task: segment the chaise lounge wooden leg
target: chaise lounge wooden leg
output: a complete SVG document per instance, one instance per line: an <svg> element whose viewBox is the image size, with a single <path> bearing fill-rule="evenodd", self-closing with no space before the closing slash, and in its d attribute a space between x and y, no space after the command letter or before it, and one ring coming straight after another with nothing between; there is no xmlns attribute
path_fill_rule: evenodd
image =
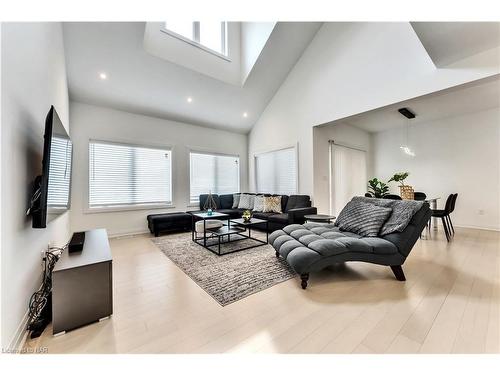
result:
<svg viewBox="0 0 500 375"><path fill-rule="evenodd" d="M275 251L275 254L278 259L280 255L279 252L279 251Z"/></svg>
<svg viewBox="0 0 500 375"><path fill-rule="evenodd" d="M399 264L399 266L390 266L395 276L398 281L406 281L406 279L402 268Z"/></svg>
<svg viewBox="0 0 500 375"><path fill-rule="evenodd" d="M302 289L306 289L307 287L308 280L309 278L309 274L307 273L303 274L301 274L301 285Z"/></svg>

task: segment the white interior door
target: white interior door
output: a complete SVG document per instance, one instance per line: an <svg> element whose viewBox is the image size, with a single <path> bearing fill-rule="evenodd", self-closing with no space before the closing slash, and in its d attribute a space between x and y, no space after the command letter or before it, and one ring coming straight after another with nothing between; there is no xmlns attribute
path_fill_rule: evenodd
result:
<svg viewBox="0 0 500 375"><path fill-rule="evenodd" d="M364 195L366 191L367 181L367 168L366 151L364 151L336 144L332 142L331 146L330 190L330 213L337 216L347 203L355 196Z"/></svg>

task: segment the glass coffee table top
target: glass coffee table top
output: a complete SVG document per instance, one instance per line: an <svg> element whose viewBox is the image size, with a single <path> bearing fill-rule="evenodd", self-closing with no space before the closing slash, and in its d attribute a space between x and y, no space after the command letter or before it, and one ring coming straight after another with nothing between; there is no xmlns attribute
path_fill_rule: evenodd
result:
<svg viewBox="0 0 500 375"><path fill-rule="evenodd" d="M235 224L245 226L250 226L255 224L266 223L267 221L267 220L255 218L251 218L250 220L246 221L242 218L238 218L240 219L231 219L230 221Z"/></svg>
<svg viewBox="0 0 500 375"><path fill-rule="evenodd" d="M198 218L205 219L210 219L223 218L227 218L230 216L227 214L216 212L212 212L210 215L206 212L195 212L197 213L192 213L192 215Z"/></svg>

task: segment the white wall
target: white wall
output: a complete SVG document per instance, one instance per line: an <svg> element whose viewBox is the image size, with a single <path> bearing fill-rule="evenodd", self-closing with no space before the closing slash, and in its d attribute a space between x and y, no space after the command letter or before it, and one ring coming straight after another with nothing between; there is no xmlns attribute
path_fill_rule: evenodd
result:
<svg viewBox="0 0 500 375"><path fill-rule="evenodd" d="M62 30L61 23L2 23L2 57L1 140L2 157L1 176L2 196L1 281L2 302L1 320L3 349L16 344L24 333L23 320L27 311L30 296L41 284L41 252L46 249L48 244L63 245L69 239L69 214L65 214L47 225L47 229L31 229L31 219L25 216L31 181L41 172L45 118L51 104L55 107L68 131L68 96Z"/></svg>
<svg viewBox="0 0 500 375"><path fill-rule="evenodd" d="M299 143L299 193L313 194L313 126L326 123L359 113L497 73L500 69L498 64L493 68L486 64L471 64L471 68L462 65L459 69L436 69L409 23L364 23L325 23L318 32L265 110L249 135L249 172L250 190L255 188L253 156L257 151L273 149L283 144Z"/></svg>
<svg viewBox="0 0 500 375"><path fill-rule="evenodd" d="M240 50L241 52L241 83L244 84L258 58L261 53L277 22L242 22L240 34L241 46Z"/></svg>
<svg viewBox="0 0 500 375"><path fill-rule="evenodd" d="M329 140L333 140L337 143L367 151L367 177L371 176L373 167L372 160L371 134L365 131L344 123L337 122L334 124L314 127L313 141L314 171L314 197L313 204L318 208L318 212L325 213L329 213L330 205L329 174L329 157Z"/></svg>
<svg viewBox="0 0 500 375"><path fill-rule="evenodd" d="M488 110L439 120L427 123L416 124L411 127L409 142L416 154L414 158L404 155L399 148L405 137L405 128L395 129L373 134L374 164L374 175L387 181L396 171L410 171L407 183L413 186L416 191L423 191L430 197L440 197L439 206L443 208L448 194L459 193L453 219L455 225L500 230L500 108ZM397 184L391 183L392 190L399 194Z"/></svg>
<svg viewBox="0 0 500 375"><path fill-rule="evenodd" d="M240 180L241 190L247 190L247 136L245 135L207 128L161 119L75 102L70 103L70 118L72 126L72 137L74 150L71 225L73 231L105 227L110 235L130 234L147 231L146 215L151 213L186 211L189 201L189 148L236 155L240 155ZM88 139L108 140L126 143L165 146L172 146L173 203L175 208L152 210L131 210L127 211L91 213L86 212L88 205Z"/></svg>

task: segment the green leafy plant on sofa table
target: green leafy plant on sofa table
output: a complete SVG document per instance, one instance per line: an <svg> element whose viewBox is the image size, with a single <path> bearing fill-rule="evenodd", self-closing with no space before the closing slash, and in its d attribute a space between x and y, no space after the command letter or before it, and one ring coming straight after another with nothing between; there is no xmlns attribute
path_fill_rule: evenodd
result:
<svg viewBox="0 0 500 375"><path fill-rule="evenodd" d="M382 198L388 194L389 192L389 186L385 183L384 182L377 179L378 178L374 178L368 181L368 192L373 196L376 198Z"/></svg>
<svg viewBox="0 0 500 375"><path fill-rule="evenodd" d="M389 183L393 181L395 182L399 182L400 184L400 186L405 186L404 180L409 177L409 172L401 172L394 174L394 176L387 182Z"/></svg>

